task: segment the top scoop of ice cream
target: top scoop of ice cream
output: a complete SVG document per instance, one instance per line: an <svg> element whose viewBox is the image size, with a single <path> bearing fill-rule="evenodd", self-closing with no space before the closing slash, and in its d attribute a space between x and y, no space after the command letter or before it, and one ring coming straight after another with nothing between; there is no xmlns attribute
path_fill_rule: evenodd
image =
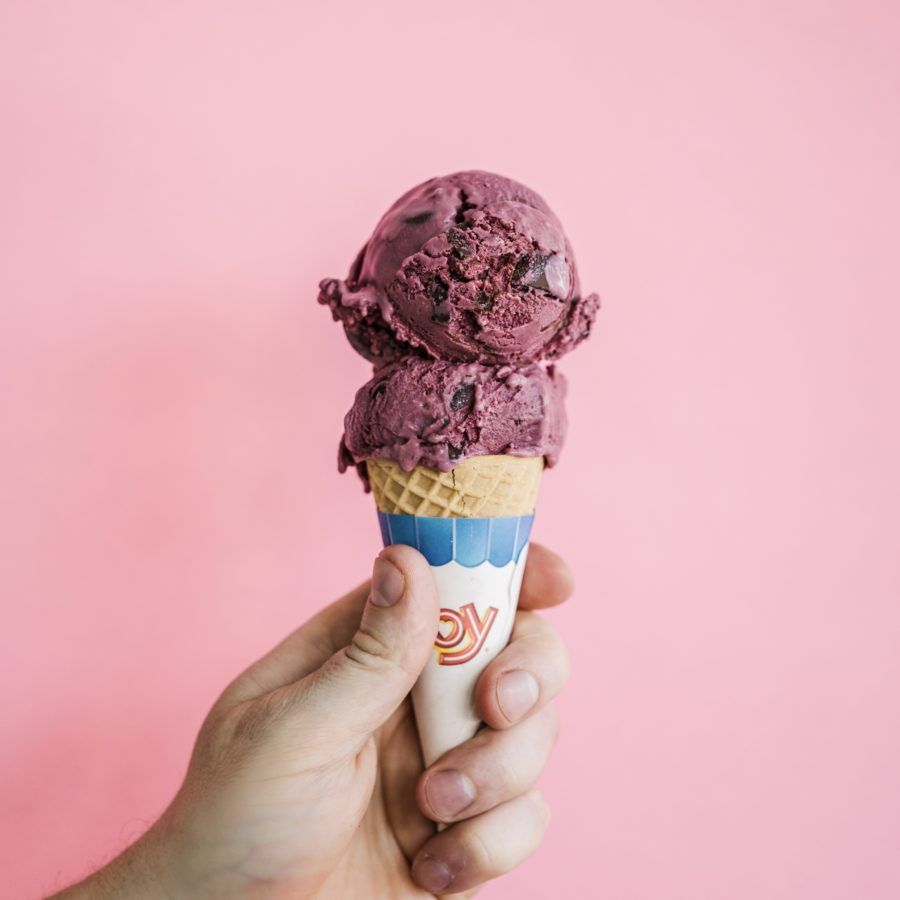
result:
<svg viewBox="0 0 900 900"><path fill-rule="evenodd" d="M407 192L386 213L356 259L346 280L328 279L321 282L319 298L342 324L353 347L378 367L413 353L449 361L515 365L559 357L588 336L599 302L596 295L581 296L573 252L557 218L538 194L515 181L488 172L470 171L432 179Z"/></svg>

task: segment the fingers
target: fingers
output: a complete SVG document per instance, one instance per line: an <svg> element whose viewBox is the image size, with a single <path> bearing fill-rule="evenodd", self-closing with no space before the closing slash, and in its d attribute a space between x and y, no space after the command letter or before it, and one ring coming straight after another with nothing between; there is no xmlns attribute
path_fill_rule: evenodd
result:
<svg viewBox="0 0 900 900"><path fill-rule="evenodd" d="M542 545L535 543L530 543L520 595L519 605L520 609L538 609L559 605L570 597L574 589L574 582L570 568L562 558Z"/></svg>
<svg viewBox="0 0 900 900"><path fill-rule="evenodd" d="M405 698L426 662L437 632L439 607L436 587L428 564L419 552L407 546L395 545L385 549L376 560L373 570L372 586L357 629L346 646L334 653L323 665L300 681L284 688L286 705L297 713L300 725L315 725L319 734L324 726L345 743L348 752L356 752L374 730L384 722Z"/></svg>
<svg viewBox="0 0 900 900"><path fill-rule="evenodd" d="M557 711L549 705L514 728L503 731L484 728L472 739L448 752L419 778L416 795L418 805L423 814L434 821L447 823L473 817L519 796L532 787L546 764L558 733Z"/></svg>
<svg viewBox="0 0 900 900"><path fill-rule="evenodd" d="M358 625L370 591L370 583L366 582L331 604L289 635L279 644L235 679L219 701L226 706L232 706L258 697L303 678L318 668L338 650L349 643ZM571 595L573 588L571 572L561 557L539 544L531 543L519 601L520 609L537 609L561 604Z"/></svg>
<svg viewBox="0 0 900 900"><path fill-rule="evenodd" d="M515 868L538 847L549 822L548 808L538 793L532 790L481 815L457 824L431 838L416 855L412 865L412 877L422 889L441 894L465 891Z"/></svg>
<svg viewBox="0 0 900 900"><path fill-rule="evenodd" d="M509 644L487 667L476 685L475 696L478 715L489 727L500 730L505 729L541 708L558 693L568 678L569 670L568 656L564 644L551 625L533 612L519 612L516 617Z"/></svg>

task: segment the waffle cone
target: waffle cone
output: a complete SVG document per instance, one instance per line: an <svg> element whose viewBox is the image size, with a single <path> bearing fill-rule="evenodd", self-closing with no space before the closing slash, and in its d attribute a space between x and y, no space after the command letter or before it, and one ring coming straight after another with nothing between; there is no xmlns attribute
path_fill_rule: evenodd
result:
<svg viewBox="0 0 900 900"><path fill-rule="evenodd" d="M367 461L368 476L378 509L382 512L422 517L483 518L529 515L533 513L544 463L543 457L520 457L500 455L468 458L447 473L421 465L406 473L393 461L379 459Z"/></svg>

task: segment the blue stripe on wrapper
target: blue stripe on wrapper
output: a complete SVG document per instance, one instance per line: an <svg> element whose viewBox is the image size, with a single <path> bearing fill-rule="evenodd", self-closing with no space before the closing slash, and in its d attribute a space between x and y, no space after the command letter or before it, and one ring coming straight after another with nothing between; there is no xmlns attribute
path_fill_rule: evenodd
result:
<svg viewBox="0 0 900 900"><path fill-rule="evenodd" d="M520 526L520 519L516 518L500 518L491 521L491 535L489 559L492 564L499 567L505 565L511 558L519 556L515 550L515 538Z"/></svg>
<svg viewBox="0 0 900 900"><path fill-rule="evenodd" d="M432 566L441 566L453 560L466 567L475 567L487 561L500 568L513 560L517 561L529 538L534 516L487 518L445 518L417 517L379 512L378 516L384 545L404 544L418 549Z"/></svg>
<svg viewBox="0 0 900 900"><path fill-rule="evenodd" d="M456 539L454 547L454 557L462 566L475 567L489 558L490 519L482 518L460 518L454 520L456 531Z"/></svg>
<svg viewBox="0 0 900 900"><path fill-rule="evenodd" d="M515 551L515 558L517 559L522 550L529 541L531 528L533 523L533 515L529 517L522 517L520 520L520 526L516 536Z"/></svg>
<svg viewBox="0 0 900 900"><path fill-rule="evenodd" d="M379 516L379 522L383 544L385 547L389 546L392 542L386 517Z"/></svg>
<svg viewBox="0 0 900 900"><path fill-rule="evenodd" d="M444 565L453 559L453 520L448 518L419 517L414 519L417 529L417 546L432 566Z"/></svg>
<svg viewBox="0 0 900 900"><path fill-rule="evenodd" d="M388 531L391 544L402 544L417 547L418 543L416 535L415 522L415 517L409 516L390 516L388 520Z"/></svg>

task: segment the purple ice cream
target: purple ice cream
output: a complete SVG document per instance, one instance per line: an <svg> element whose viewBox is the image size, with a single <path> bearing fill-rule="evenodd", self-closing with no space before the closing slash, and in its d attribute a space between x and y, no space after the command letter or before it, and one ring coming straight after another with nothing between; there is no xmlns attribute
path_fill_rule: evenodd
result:
<svg viewBox="0 0 900 900"><path fill-rule="evenodd" d="M599 305L597 294L582 297L572 250L557 218L539 195L522 185L493 173L469 171L429 180L406 193L388 210L357 257L346 280L326 279L320 283L319 299L342 324L352 346L375 365L375 377L359 390L346 420L339 460L341 472L354 464L367 484L365 460L389 458L408 471L420 465L447 471L466 458L486 455L543 456L549 466L557 461L566 432L565 382L552 366L543 367L542 361L557 359L588 336Z"/></svg>
<svg viewBox="0 0 900 900"><path fill-rule="evenodd" d="M538 194L521 184L493 173L470 171L432 179L406 193L386 213L356 259L346 280L326 279L320 283L319 301L329 306L335 319L341 322L353 347L378 367L411 354L451 361L520 365L558 358L587 337L599 305L597 295L581 296L573 252L558 219Z"/></svg>
<svg viewBox="0 0 900 900"><path fill-rule="evenodd" d="M411 357L380 369L358 392L352 408L345 418L345 431L340 450L340 470L373 458L390 458L408 472L420 464L447 472L466 457L487 455L544 456L550 466L555 463L565 436L567 426L564 408L565 380L553 369L533 364L521 368L488 366L475 363L462 364ZM364 465L359 470L365 479Z"/></svg>

